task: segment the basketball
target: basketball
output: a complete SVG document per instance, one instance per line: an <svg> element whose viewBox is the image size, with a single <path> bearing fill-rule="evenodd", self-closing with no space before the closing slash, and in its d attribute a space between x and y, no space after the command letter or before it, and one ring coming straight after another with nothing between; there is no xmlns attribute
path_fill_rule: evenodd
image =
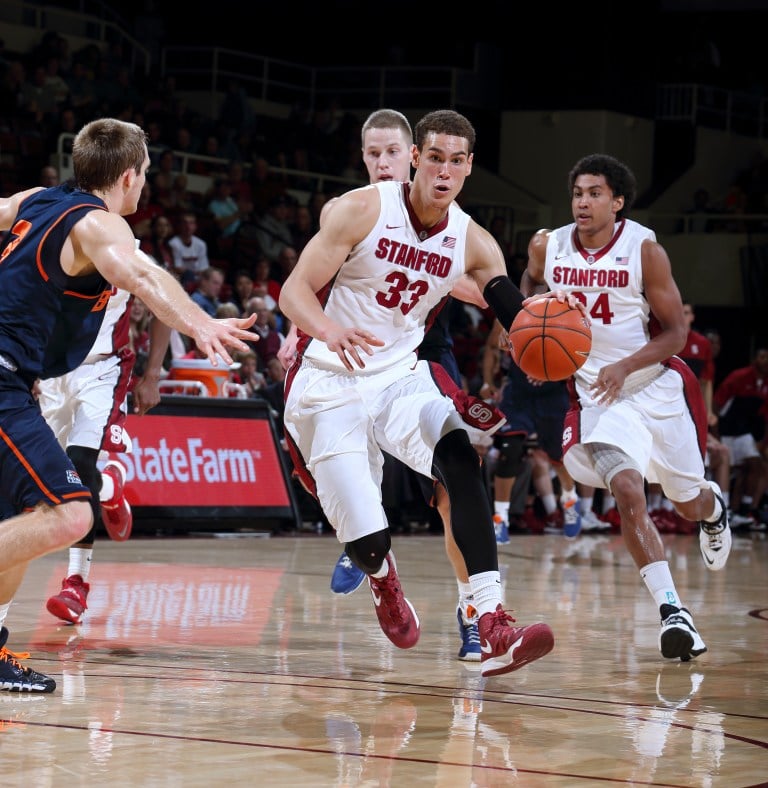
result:
<svg viewBox="0 0 768 788"><path fill-rule="evenodd" d="M581 311L553 298L548 298L533 302L525 307L516 315L509 332L509 341L513 360L525 374L534 379L546 381L561 381L573 375L585 362L590 351L592 340L591 330Z"/></svg>

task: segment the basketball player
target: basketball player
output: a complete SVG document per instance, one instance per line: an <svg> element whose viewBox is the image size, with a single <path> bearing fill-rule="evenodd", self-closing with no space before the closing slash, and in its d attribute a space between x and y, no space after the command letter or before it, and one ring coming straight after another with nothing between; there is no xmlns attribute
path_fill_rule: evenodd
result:
<svg viewBox="0 0 768 788"><path fill-rule="evenodd" d="M687 331L680 294L673 278L669 258L651 230L626 218L636 194L636 179L627 166L610 156L597 154L580 159L569 173L568 184L574 223L552 230L538 230L529 243L529 262L520 285L524 294L545 283L584 302L591 321L592 348L586 363L574 374L576 401L566 416L563 442L565 467L578 482L609 489L621 515L621 531L626 545L661 614L659 648L664 658L689 660L707 649L674 585L659 532L647 513L644 482L658 482L681 516L700 523L700 550L708 570L722 570L731 549L731 533L719 486L705 479L703 457L707 427L701 390L689 367L674 355L684 347Z"/></svg>
<svg viewBox="0 0 768 788"><path fill-rule="evenodd" d="M497 320L487 336L483 357L483 389L498 398L500 407L507 420L494 438L494 445L499 452L494 473L494 507L497 521L501 524L503 534L508 527L510 499L515 481L522 471L525 460L525 443L529 436L536 435L539 447L543 450L560 481L561 491L560 501L563 515L563 530L566 537L575 538L581 530L581 516L575 484L562 463L562 434L564 417L568 407L567 383L560 381L532 381L514 362L508 365L503 386L498 393L494 384L494 374L499 362L498 355L505 349L507 333ZM550 517L557 512L556 500L550 489L548 496L551 500L542 501L546 512Z"/></svg>
<svg viewBox="0 0 768 788"><path fill-rule="evenodd" d="M132 514L124 493L125 468L119 461L111 460L99 471L98 463L101 452L122 453L130 451L130 439L124 428L127 411L127 396L136 355L129 345L130 308L134 297L126 291L113 288L97 338L83 364L65 375L38 382L38 400L44 417L75 466L80 478L92 492L93 526L85 537L69 548L69 567L59 592L48 599L47 608L52 615L72 624L79 624L86 609L93 549L99 525L102 521L109 536L118 541L127 541L132 529ZM134 411L141 416L160 402L159 385L163 362L170 338L170 329L154 317L149 324L150 342L146 370L132 390Z"/></svg>
<svg viewBox="0 0 768 788"><path fill-rule="evenodd" d="M113 285L138 295L161 321L190 336L215 365L219 353L226 364L233 362L225 346L244 351L253 319L213 320L199 308L171 275L136 250L134 235L123 216L134 214L150 162L145 133L137 125L103 117L84 126L75 137L72 155L76 187L67 184L44 189L38 186L0 199L0 230L10 230L0 250L0 424L3 439L0 443L0 499L7 501L17 514L4 521L0 530L0 690L51 693L56 681L23 665L16 654L7 649L8 630L3 624L29 561L79 542L93 526L91 494L43 418L31 390L36 380L65 374L80 365L95 341Z"/></svg>
<svg viewBox="0 0 768 788"><path fill-rule="evenodd" d="M389 181L410 181L412 130L407 118L401 112L382 108L370 114L361 129L362 158L368 172L370 183ZM463 661L479 661L481 656L477 622L477 613L473 606L469 580L463 558L455 542L450 525L450 512L447 494L440 483L434 483L431 477L418 476L419 481L428 503L434 502L443 522L446 552L456 577L459 597L456 614L461 642L457 657ZM354 592L365 580L366 574L351 562L346 552L342 552L334 568L331 580L331 588L334 593L347 594ZM467 277L462 277L453 288L452 296L475 303L482 308L488 307L475 283ZM286 371L294 361L297 336L296 328L292 325L287 341L281 346L278 356ZM419 356L442 364L451 379L444 382L447 388L453 380L455 393L459 391L458 370L452 353L445 364L443 357L430 359L423 351L425 342L421 344ZM488 431L492 432L505 421L500 412L486 407L489 412ZM427 334L448 330L439 319L447 310L446 303ZM333 199L325 204L321 213L320 224L337 200ZM388 463L398 462L385 456L383 474L387 472ZM472 402L477 408L483 404L472 397Z"/></svg>
<svg viewBox="0 0 768 788"><path fill-rule="evenodd" d="M416 124L412 163L415 170L413 185L389 181L351 190L338 199L318 232L308 243L280 292L280 309L299 329L298 362L291 366L285 381L285 434L293 462L306 487L314 492L351 561L366 573L381 630L399 648L415 647L420 635L420 620L401 589L379 487L383 449L422 475L434 476L446 487L450 502L453 535L465 561L479 621L482 675L490 676L513 671L548 653L555 643L551 629L542 623L516 628L503 608L491 509L477 456L452 400L443 395L426 362L415 357L430 315L465 273L473 279L506 329L522 306L522 294L507 277L504 256L493 238L454 203L472 167L475 130L466 118L452 110L429 113Z"/></svg>

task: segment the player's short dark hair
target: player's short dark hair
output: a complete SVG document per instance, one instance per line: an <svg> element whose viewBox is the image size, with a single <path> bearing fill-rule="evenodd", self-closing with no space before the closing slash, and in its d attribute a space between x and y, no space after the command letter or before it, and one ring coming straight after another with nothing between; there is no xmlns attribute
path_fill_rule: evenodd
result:
<svg viewBox="0 0 768 788"><path fill-rule="evenodd" d="M637 192L637 184L635 176L629 167L612 156L605 154L590 154L579 160L570 171L568 177L568 188L569 196L573 196L574 183L579 176L585 174L604 176L606 183L615 197L624 197L624 204L622 208L617 214L617 218L623 218L630 210L635 200Z"/></svg>
<svg viewBox="0 0 768 788"><path fill-rule="evenodd" d="M428 134L433 133L465 138L468 144L467 154L472 154L476 140L476 132L470 121L464 116L452 110L438 110L429 113L420 119L416 125L414 130L415 144L420 152Z"/></svg>

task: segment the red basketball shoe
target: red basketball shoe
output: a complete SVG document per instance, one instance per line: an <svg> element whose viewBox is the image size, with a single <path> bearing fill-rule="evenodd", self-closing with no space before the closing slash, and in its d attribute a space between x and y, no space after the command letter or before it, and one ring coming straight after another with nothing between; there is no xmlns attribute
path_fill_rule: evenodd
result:
<svg viewBox="0 0 768 788"><path fill-rule="evenodd" d="M113 480L114 490L112 497L107 501L102 502L101 507L102 518L106 530L111 539L115 541L125 541L130 537L132 528L132 514L130 506L124 496L125 468L121 463L111 460L104 467L102 474L109 476Z"/></svg>
<svg viewBox="0 0 768 788"><path fill-rule="evenodd" d="M481 674L486 677L514 671L537 659L544 656L554 648L554 638L551 628L543 623L537 623L523 627L512 627L509 622L515 621L499 604L494 612L482 615L479 620L479 631L481 643Z"/></svg>
<svg viewBox="0 0 768 788"><path fill-rule="evenodd" d="M87 608L87 597L90 587L88 583L83 581L81 575L77 574L63 579L61 591L48 599L46 606L48 611L53 615L62 620L74 624L80 623L82 615Z"/></svg>
<svg viewBox="0 0 768 788"><path fill-rule="evenodd" d="M419 620L412 605L403 595L396 569L394 554L390 551L387 556L388 567L388 575L384 578L375 578L368 574L368 579L378 619L382 630L392 643L399 648L405 649L413 647L418 641L420 634L420 625Z"/></svg>

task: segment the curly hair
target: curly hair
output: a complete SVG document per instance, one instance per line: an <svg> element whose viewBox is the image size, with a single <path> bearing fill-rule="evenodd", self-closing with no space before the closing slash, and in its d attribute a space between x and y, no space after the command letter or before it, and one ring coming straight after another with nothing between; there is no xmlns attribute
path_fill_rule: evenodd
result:
<svg viewBox="0 0 768 788"><path fill-rule="evenodd" d="M582 174L599 175L603 176L614 197L624 197L623 207L617 214L617 218L623 218L630 210L636 197L637 185L635 176L631 169L617 159L607 154L590 154L579 160L570 171L568 177L568 189L569 197L573 196L573 190L576 179Z"/></svg>

